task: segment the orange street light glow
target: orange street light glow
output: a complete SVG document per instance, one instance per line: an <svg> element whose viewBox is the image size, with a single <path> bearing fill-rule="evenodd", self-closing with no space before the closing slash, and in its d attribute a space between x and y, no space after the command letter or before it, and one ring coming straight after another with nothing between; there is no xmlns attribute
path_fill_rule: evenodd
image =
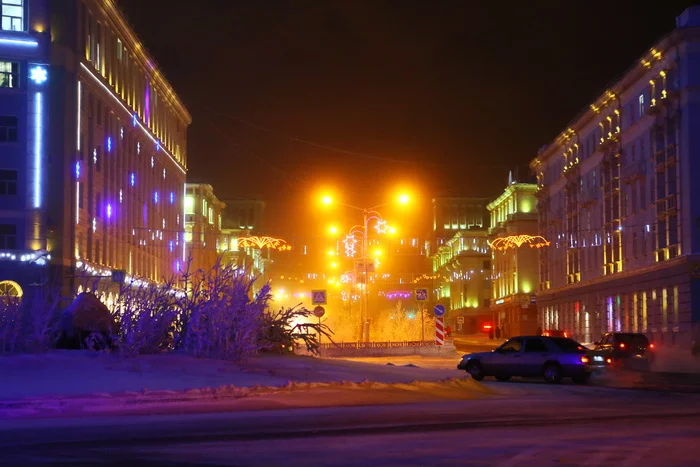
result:
<svg viewBox="0 0 700 467"><path fill-rule="evenodd" d="M408 204L410 201L410 196L407 194L400 194L398 198L398 202L401 204Z"/></svg>
<svg viewBox="0 0 700 467"><path fill-rule="evenodd" d="M335 226L330 226L329 229L328 228L330 234L334 235L338 233L338 228Z"/></svg>
<svg viewBox="0 0 700 467"><path fill-rule="evenodd" d="M322 204L327 205L329 205L333 203L333 200L331 196L329 195L323 195L321 199Z"/></svg>

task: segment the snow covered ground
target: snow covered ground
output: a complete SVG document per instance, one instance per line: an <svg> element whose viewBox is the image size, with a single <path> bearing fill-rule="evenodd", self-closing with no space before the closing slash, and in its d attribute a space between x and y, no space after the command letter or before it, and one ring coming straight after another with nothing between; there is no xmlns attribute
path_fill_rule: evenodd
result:
<svg viewBox="0 0 700 467"><path fill-rule="evenodd" d="M351 406L404 403L477 398L500 394L498 390L471 380L452 364L450 368L420 368L414 365L394 365L294 356L259 356L240 364L217 360L199 359L173 353L124 358L114 355L75 351L54 351L44 354L22 355L0 357L0 419L121 414L193 413L303 407Z"/></svg>
<svg viewBox="0 0 700 467"><path fill-rule="evenodd" d="M175 391L226 386L246 387L261 386L283 386L291 382L359 382L367 380L382 383L408 383L416 380L425 381L436 381L465 375L455 369L456 362L451 368L423 368L381 365L341 360L332 360L295 356L259 356L241 364L218 360L200 359L174 353L123 358L114 355L77 351L53 351L48 353L0 357L0 373L2 380L0 387L0 400L49 396L73 396L95 394L168 390Z"/></svg>

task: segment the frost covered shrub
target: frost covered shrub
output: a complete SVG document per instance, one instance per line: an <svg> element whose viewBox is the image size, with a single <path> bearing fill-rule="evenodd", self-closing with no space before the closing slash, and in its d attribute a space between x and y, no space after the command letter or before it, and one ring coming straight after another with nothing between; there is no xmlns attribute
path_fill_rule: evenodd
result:
<svg viewBox="0 0 700 467"><path fill-rule="evenodd" d="M276 353L291 353L296 344L303 344L309 352L318 356L320 345L319 338L324 336L328 342L333 342L331 337L333 333L325 323L313 322L318 320L309 309L297 306L276 311L268 311L263 314L261 332L259 342L260 349Z"/></svg>
<svg viewBox="0 0 700 467"><path fill-rule="evenodd" d="M209 271L198 271L191 275L186 275L186 283L191 291L185 298L180 316L181 335L177 345L191 355L198 357L217 358L238 361L257 352L263 314L267 308L270 300L269 285L265 285L255 294L253 288L256 277L251 278L243 269L224 266L219 262Z"/></svg>
<svg viewBox="0 0 700 467"><path fill-rule="evenodd" d="M48 290L41 288L24 295L21 300L13 297L5 296L0 296L0 353L29 352L39 352L48 350L54 342L59 331L60 321L60 314L58 313L59 295L56 290Z"/></svg>
<svg viewBox="0 0 700 467"><path fill-rule="evenodd" d="M183 311L182 306L184 301L181 295L174 286L174 281L161 285L155 285L142 282L137 286L126 284L121 290L113 311L113 315L117 324L117 335L112 337L119 352L124 355L150 354L172 349L179 335L179 318Z"/></svg>

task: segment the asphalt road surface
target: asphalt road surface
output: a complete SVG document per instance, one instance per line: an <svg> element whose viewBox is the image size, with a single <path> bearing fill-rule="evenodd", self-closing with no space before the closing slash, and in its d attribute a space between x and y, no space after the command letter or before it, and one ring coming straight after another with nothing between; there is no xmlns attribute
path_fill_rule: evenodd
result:
<svg viewBox="0 0 700 467"><path fill-rule="evenodd" d="M700 454L700 400L699 396L574 386L523 385L523 395L515 397L385 406L346 407L160 416L91 417L76 419L0 420L0 465L24 466L43 465L149 465L284 466L307 465L321 466L466 465L510 466L531 465L584 466L674 466L697 465Z"/></svg>

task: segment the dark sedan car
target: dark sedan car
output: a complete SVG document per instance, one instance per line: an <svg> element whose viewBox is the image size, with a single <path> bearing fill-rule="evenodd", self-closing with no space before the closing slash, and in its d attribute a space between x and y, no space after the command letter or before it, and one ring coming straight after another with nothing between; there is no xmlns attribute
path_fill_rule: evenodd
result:
<svg viewBox="0 0 700 467"><path fill-rule="evenodd" d="M599 341L595 343L594 349L588 353L591 359L591 364L595 370L612 367L615 368L648 369L653 361L655 347L643 333L636 333L610 332L604 335Z"/></svg>
<svg viewBox="0 0 700 467"><path fill-rule="evenodd" d="M493 351L468 354L464 355L457 368L468 372L474 380L480 381L486 376L493 376L500 381L506 381L513 376L528 377L543 377L547 382L557 383L564 377L570 377L575 382L583 384L589 380L590 376L589 360L586 354L588 349L572 339L560 337L532 336L521 336L512 338Z"/></svg>

